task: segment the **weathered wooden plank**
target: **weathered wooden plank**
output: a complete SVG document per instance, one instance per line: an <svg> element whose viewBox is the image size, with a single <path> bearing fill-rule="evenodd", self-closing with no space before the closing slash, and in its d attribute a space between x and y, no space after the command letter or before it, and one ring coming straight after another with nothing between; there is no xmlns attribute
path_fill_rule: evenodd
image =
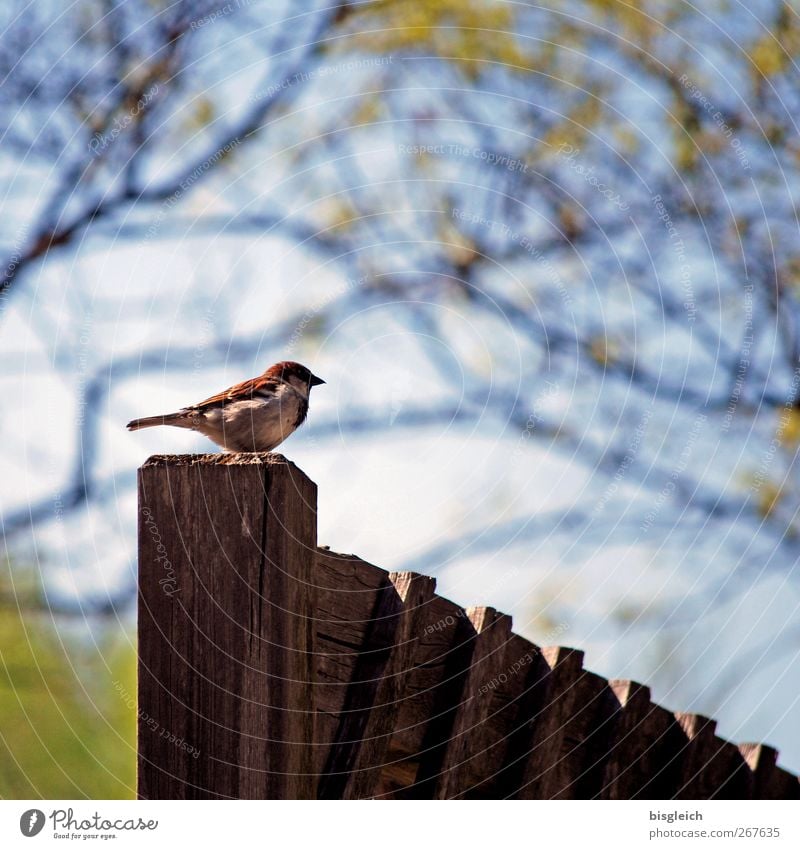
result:
<svg viewBox="0 0 800 849"><path fill-rule="evenodd" d="M778 754L774 749L768 746L759 744L740 744L739 749L752 773L752 780L753 784L752 797L758 799L800 799L800 783L797 776L791 774L778 767L776 763Z"/></svg>
<svg viewBox="0 0 800 849"><path fill-rule="evenodd" d="M415 666L408 676L406 697L399 706L395 730L386 753L386 765L382 771L375 794L384 798L433 798L443 759L475 645L475 630L464 609L441 597L435 596L425 608L418 624L419 633Z"/></svg>
<svg viewBox="0 0 800 849"><path fill-rule="evenodd" d="M542 653L550 668L544 705L538 717L531 748L516 797L529 799L594 798L603 787L603 776L620 707L606 680L582 668L583 653L563 647L545 647Z"/></svg>
<svg viewBox="0 0 800 849"><path fill-rule="evenodd" d="M551 671L539 647L513 633L506 646L506 668L511 671L494 691L491 711L486 723L485 731L495 763L499 763L490 776L474 787L470 795L478 798L503 799L513 797L520 788L532 749L538 721L546 701Z"/></svg>
<svg viewBox="0 0 800 849"><path fill-rule="evenodd" d="M492 762L489 735L486 724L491 712L493 690L508 676L505 667L505 650L511 635L511 618L488 607L467 608L466 615L475 630L475 635L471 661L456 710L451 731L443 756L434 797L448 799L463 797L502 767L501 761Z"/></svg>
<svg viewBox="0 0 800 849"><path fill-rule="evenodd" d="M411 573L394 573L389 576L395 592L383 594L373 614L374 635L367 643L371 649L360 658L350 685L336 741L332 749L324 778L325 786L320 795L325 798L370 798L376 791L381 771L386 764L387 752L400 706L406 697L406 683L415 658L420 613L433 596L435 587L433 579Z"/></svg>
<svg viewBox="0 0 800 849"><path fill-rule="evenodd" d="M316 486L280 454L153 456L139 471L139 585L139 760L138 791L141 798L313 798L316 792L312 755L313 728L311 630L314 609L311 569L316 543Z"/></svg>
<svg viewBox="0 0 800 849"><path fill-rule="evenodd" d="M716 722L701 715L682 713L675 713L676 718L688 740L682 765L682 771L678 781L679 785L673 798L682 799L708 799L712 798L747 799L752 796L752 774L744 758L734 745L715 736Z"/></svg>
<svg viewBox="0 0 800 849"><path fill-rule="evenodd" d="M649 689L641 684L626 680L610 680L609 685L620 703L622 709L618 719L600 794L601 799L671 799L677 791L682 770L681 760L687 744L686 737L673 714L651 703Z"/></svg>
<svg viewBox="0 0 800 849"><path fill-rule="evenodd" d="M385 594L396 598L396 591L387 572L356 557L320 549L317 553L314 575L316 599L314 658L316 670L314 690L315 718L315 770L321 777L324 773L331 747L338 734L349 688L361 656L385 650L385 645L371 645L370 640L380 639L381 635L374 627L374 612Z"/></svg>
<svg viewBox="0 0 800 849"><path fill-rule="evenodd" d="M529 744L529 750L525 753L518 786L514 797L524 799L551 798L542 794L552 792L551 788L560 788L569 784L569 777L562 764L564 744L564 723L576 713L577 691L575 683L583 673L583 652L561 647L554 651L549 647L541 652L549 670L542 684L542 702Z"/></svg>

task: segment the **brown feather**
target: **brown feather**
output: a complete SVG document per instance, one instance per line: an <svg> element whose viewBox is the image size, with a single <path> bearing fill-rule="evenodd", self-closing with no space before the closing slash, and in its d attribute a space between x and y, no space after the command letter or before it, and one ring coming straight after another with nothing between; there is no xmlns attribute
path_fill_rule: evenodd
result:
<svg viewBox="0 0 800 849"><path fill-rule="evenodd" d="M263 375L258 377L241 382L189 408L193 410L201 410L221 406L233 400L240 400L253 397L252 395L262 390L275 391L278 386L278 381L272 378L268 378Z"/></svg>

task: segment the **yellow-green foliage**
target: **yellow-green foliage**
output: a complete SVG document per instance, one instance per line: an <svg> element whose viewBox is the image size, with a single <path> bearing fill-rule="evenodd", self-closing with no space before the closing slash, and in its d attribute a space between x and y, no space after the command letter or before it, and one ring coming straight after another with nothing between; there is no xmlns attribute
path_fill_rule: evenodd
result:
<svg viewBox="0 0 800 849"><path fill-rule="evenodd" d="M492 62L514 67L527 66L529 60L518 47L514 27L514 13L512 4L489 2L482 0L428 0L424 4L414 0L379 0L360 9L355 19L360 34L358 40L359 46L372 52L391 54L395 51L426 51L464 63L467 73L475 73L480 62Z"/></svg>
<svg viewBox="0 0 800 849"><path fill-rule="evenodd" d="M121 633L118 623L108 629L115 635L89 639L85 629L76 635L73 623L59 621L46 612L33 610L28 593L21 593L18 580L11 591L8 567L4 567L2 596L0 600L0 798L132 798L135 794L135 712L131 697L135 692L135 658L133 641ZM113 683L121 684L129 698L122 698Z"/></svg>

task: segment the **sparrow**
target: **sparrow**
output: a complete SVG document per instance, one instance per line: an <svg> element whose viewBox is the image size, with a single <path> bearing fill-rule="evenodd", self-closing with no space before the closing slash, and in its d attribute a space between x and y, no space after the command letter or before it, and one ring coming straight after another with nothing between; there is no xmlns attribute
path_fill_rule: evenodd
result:
<svg viewBox="0 0 800 849"><path fill-rule="evenodd" d="M247 452L270 451L280 444L303 423L307 416L310 388L326 383L298 362L282 361L270 367L260 376L237 384L199 403L170 414L136 419L126 424L129 431L165 425L198 431L228 452Z"/></svg>

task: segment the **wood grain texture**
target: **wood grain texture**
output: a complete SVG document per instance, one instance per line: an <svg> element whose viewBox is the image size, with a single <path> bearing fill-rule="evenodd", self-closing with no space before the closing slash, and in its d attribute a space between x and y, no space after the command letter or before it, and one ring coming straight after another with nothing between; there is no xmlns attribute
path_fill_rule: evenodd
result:
<svg viewBox="0 0 800 849"><path fill-rule="evenodd" d="M610 799L666 799L673 797L683 770L682 760L687 746L686 736L672 713L650 702L650 689L636 682L616 679L609 681L609 686L620 703L621 709L612 742L599 797Z"/></svg>
<svg viewBox="0 0 800 849"><path fill-rule="evenodd" d="M524 783L524 776L533 748L533 743L546 701L550 683L551 670L539 647L513 633L506 646L506 669L510 671L493 692L492 704L485 734L489 741L494 762L491 774L472 789L470 795L476 798L513 798Z"/></svg>
<svg viewBox="0 0 800 849"><path fill-rule="evenodd" d="M311 568L316 549L316 486L296 468L278 455L213 455L151 458L139 472L139 754L138 791L140 798L313 798L316 791L312 756L313 727L311 634L314 608Z"/></svg>
<svg viewBox="0 0 800 849"><path fill-rule="evenodd" d="M409 674L414 665L420 613L434 595L435 583L432 579L411 573L392 573L389 578L393 591L384 593L373 614L373 628L377 633L367 642L371 649L360 657L349 690L338 732L323 778L325 790L320 797L354 799L372 797L377 791L380 774L387 761L387 752L400 707L406 697Z"/></svg>
<svg viewBox="0 0 800 849"><path fill-rule="evenodd" d="M475 630L464 609L441 597L435 596L421 609L418 624L417 655L406 682L406 697L398 706L395 729L388 746L385 764L376 787L375 795L384 798L433 798L446 745L451 733L455 714L474 647Z"/></svg>
<svg viewBox="0 0 800 849"><path fill-rule="evenodd" d="M315 710L315 771L322 777L329 761L331 748L339 735L351 683L358 683L356 668L362 656L369 658L373 652L384 652L387 646L371 642L382 639L382 634L373 627L373 614L385 596L396 597L396 592L389 578L389 573L354 556L319 550L316 556L314 579L317 603L314 640L316 678L313 695ZM320 792L324 794L326 782L320 781Z"/></svg>
<svg viewBox="0 0 800 849"><path fill-rule="evenodd" d="M551 670L546 683L545 700L539 716L517 798L560 799L574 798L579 799L594 798L602 790L604 773L621 707L606 680L582 668L583 653L561 647L544 647L542 653Z"/></svg>
<svg viewBox="0 0 800 849"><path fill-rule="evenodd" d="M434 794L435 798L452 799L466 796L481 783L493 774L493 769L487 723L491 712L493 690L509 677L505 667L505 650L511 635L511 618L490 608L476 607L466 609L466 617L475 629L470 663L455 711L451 732L444 751Z"/></svg>

